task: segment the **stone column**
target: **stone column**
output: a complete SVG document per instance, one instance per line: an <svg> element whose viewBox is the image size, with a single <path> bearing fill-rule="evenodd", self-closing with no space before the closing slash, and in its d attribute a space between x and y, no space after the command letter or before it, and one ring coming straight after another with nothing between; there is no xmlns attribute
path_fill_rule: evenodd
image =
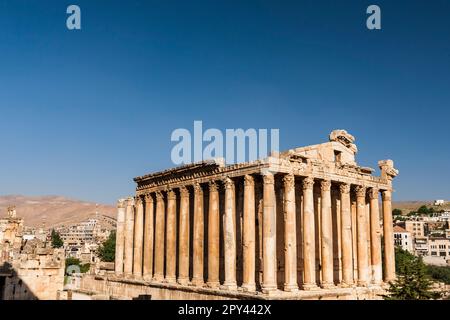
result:
<svg viewBox="0 0 450 320"><path fill-rule="evenodd" d="M143 264L143 278L148 281L152 279L153 273L153 262L154 240L154 204L153 197L149 194L145 194L145 203L144 236L144 241Z"/></svg>
<svg viewBox="0 0 450 320"><path fill-rule="evenodd" d="M116 239L115 262L115 271L116 275L122 275L124 267L123 262L124 264L124 255L125 223L125 199L120 199L117 204L118 212L117 216Z"/></svg>
<svg viewBox="0 0 450 320"><path fill-rule="evenodd" d="M379 197L379 190L375 188L372 188L369 193L370 201L370 226L371 234L371 255L372 273L373 283L378 284L382 283L382 265L381 242L380 217L379 212L379 205L378 201Z"/></svg>
<svg viewBox="0 0 450 320"><path fill-rule="evenodd" d="M134 230L134 198L131 197L127 199L126 213L125 222L125 241L124 264L124 272L125 276L130 277L132 276L133 268L133 252Z"/></svg>
<svg viewBox="0 0 450 320"><path fill-rule="evenodd" d="M243 281L242 288L247 291L256 291L255 274L255 223L256 219L255 214L255 191L254 178L250 175L244 175L244 183L243 226Z"/></svg>
<svg viewBox="0 0 450 320"><path fill-rule="evenodd" d="M164 238L165 230L165 206L164 199L163 195L161 191L156 191L156 205L155 228L155 245L154 268L154 281L162 281L164 278L164 252L165 242Z"/></svg>
<svg viewBox="0 0 450 320"><path fill-rule="evenodd" d="M189 192L186 187L182 186L180 189L180 208L179 231L179 257L178 264L179 268L178 283L181 284L187 284L189 281L189 257L190 253L189 242L190 237L189 234L190 223L189 222Z"/></svg>
<svg viewBox="0 0 450 320"><path fill-rule="evenodd" d="M203 274L204 242L204 216L203 195L202 186L198 183L194 183L194 206L193 247L193 274L192 283L193 285L200 286L204 284Z"/></svg>
<svg viewBox="0 0 450 320"><path fill-rule="evenodd" d="M224 280L223 289L236 290L237 286L236 279L236 229L235 216L236 212L235 203L235 188L233 180L227 177L224 181L225 191L225 208L223 228L224 234Z"/></svg>
<svg viewBox="0 0 450 320"><path fill-rule="evenodd" d="M177 231L176 210L176 193L172 190L167 191L167 211L166 234L166 271L165 280L170 283L176 282L176 235Z"/></svg>
<svg viewBox="0 0 450 320"><path fill-rule="evenodd" d="M358 263L357 261L358 271L358 286L367 286L369 277L368 264L367 230L366 207L365 203L366 197L366 188L363 186L356 186L355 190L356 192L357 218L357 255Z"/></svg>
<svg viewBox="0 0 450 320"><path fill-rule="evenodd" d="M133 266L133 275L138 278L142 277L143 240L144 230L144 210L142 198L140 196L136 196L135 199L135 207L136 205L135 214L134 239L134 243Z"/></svg>
<svg viewBox="0 0 450 320"><path fill-rule="evenodd" d="M303 180L303 232L304 276L303 278L304 282L302 286L304 290L309 290L317 288L316 281L315 258L315 232L314 209L314 199L313 190L314 180L312 177L308 177Z"/></svg>
<svg viewBox="0 0 450 320"><path fill-rule="evenodd" d="M331 200L331 181L327 180L321 181L321 261L322 276L321 283L322 288L329 288L334 286L333 279L333 244L332 223Z"/></svg>
<svg viewBox="0 0 450 320"><path fill-rule="evenodd" d="M384 278L385 282L389 282L395 280L395 254L394 247L393 226L392 215L391 194L391 190L383 190L382 193L383 220L384 236L383 234L384 242L384 257L385 263Z"/></svg>
<svg viewBox="0 0 450 320"><path fill-rule="evenodd" d="M296 216L295 193L295 178L293 174L289 174L283 177L284 191L284 232L285 266L285 274L284 291L298 291L297 276L297 243L296 239L297 237Z"/></svg>
<svg viewBox="0 0 450 320"><path fill-rule="evenodd" d="M211 181L209 184L209 200L208 223L208 275L207 286L214 288L219 287L220 284L219 279L220 253L219 249L220 243L220 226L219 203L219 198L218 187L215 181Z"/></svg>
<svg viewBox="0 0 450 320"><path fill-rule="evenodd" d="M263 175L263 282L261 286L264 293L268 293L277 289L277 268L276 245L276 216L274 179L274 175L270 172L265 172Z"/></svg>
<svg viewBox="0 0 450 320"><path fill-rule="evenodd" d="M342 286L347 287L353 285L353 245L352 226L351 207L350 188L350 184L340 184L341 202L341 235L342 243L341 247L342 251Z"/></svg>

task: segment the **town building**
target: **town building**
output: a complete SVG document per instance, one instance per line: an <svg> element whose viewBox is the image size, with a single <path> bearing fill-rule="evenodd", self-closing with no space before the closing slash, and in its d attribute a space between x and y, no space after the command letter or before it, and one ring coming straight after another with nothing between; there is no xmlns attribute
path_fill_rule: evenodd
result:
<svg viewBox="0 0 450 320"><path fill-rule="evenodd" d="M408 220L404 222L405 226L405 229L414 237L424 237L426 234L425 226L425 222L424 221Z"/></svg>
<svg viewBox="0 0 450 320"><path fill-rule="evenodd" d="M405 229L399 226L395 226L393 230L394 230L394 244L402 249L411 252L409 253L414 253L413 244L413 238L411 233Z"/></svg>
<svg viewBox="0 0 450 320"><path fill-rule="evenodd" d="M354 158L357 150L353 137L344 130L336 130L331 133L329 142L273 154L267 158L247 163L225 165L223 160L209 160L135 178L136 196L118 201L115 273L102 276L84 276L80 284L83 290L130 298L149 294L154 299L199 299L260 298L269 296L273 299L374 299L384 284L395 279L394 243L391 202L393 178L398 174L391 160L379 161L380 176L373 175L374 170L357 164ZM382 246L384 250L384 264L382 260Z"/></svg>

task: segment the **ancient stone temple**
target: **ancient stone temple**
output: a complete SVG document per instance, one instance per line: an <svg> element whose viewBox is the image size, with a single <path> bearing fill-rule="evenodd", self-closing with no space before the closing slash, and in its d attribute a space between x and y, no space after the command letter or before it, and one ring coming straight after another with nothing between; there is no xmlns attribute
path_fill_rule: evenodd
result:
<svg viewBox="0 0 450 320"><path fill-rule="evenodd" d="M96 290L119 296L151 295L155 299L279 298L296 299L330 298L341 299L374 298L383 285L395 277L393 230L391 210L392 181L398 172L393 166L393 160L379 160L380 176L375 176L372 168L359 166L355 161L356 148L353 137L344 130L334 130L329 137L329 142L290 150L254 162L229 165L217 160L201 162L134 178L137 185L135 196L118 202L115 274L104 279Z"/></svg>

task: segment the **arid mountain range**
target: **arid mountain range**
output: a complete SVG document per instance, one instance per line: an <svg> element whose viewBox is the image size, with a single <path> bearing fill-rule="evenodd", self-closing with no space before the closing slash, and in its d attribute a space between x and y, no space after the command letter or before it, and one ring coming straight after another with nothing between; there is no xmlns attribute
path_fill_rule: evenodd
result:
<svg viewBox="0 0 450 320"><path fill-rule="evenodd" d="M45 224L45 228L49 228L63 224L66 225L83 221L91 217L95 217L96 213L113 217L116 217L117 212L115 207L111 205L99 204L78 200L71 199L60 196L33 196L12 195L0 196L0 217L6 216L8 206L16 205L17 216L23 218L25 226L34 227L39 227Z"/></svg>

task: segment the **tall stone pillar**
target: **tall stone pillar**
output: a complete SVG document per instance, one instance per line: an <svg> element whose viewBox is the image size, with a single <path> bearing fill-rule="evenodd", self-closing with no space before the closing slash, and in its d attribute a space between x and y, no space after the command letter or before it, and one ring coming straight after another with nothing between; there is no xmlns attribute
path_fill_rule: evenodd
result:
<svg viewBox="0 0 450 320"><path fill-rule="evenodd" d="M369 274L368 248L367 245L367 230L366 207L365 203L366 199L366 188L363 186L356 186L355 190L356 192L357 218L357 252L358 264L357 262L358 270L358 286L365 286L368 284Z"/></svg>
<svg viewBox="0 0 450 320"><path fill-rule="evenodd" d="M235 216L236 212L235 203L235 188L233 180L228 177L224 180L225 190L225 208L223 228L224 234L224 280L223 289L236 290L237 286L236 279L236 227Z"/></svg>
<svg viewBox="0 0 450 320"><path fill-rule="evenodd" d="M179 274L177 280L179 284L187 284L189 281L189 257L190 253L189 242L190 237L189 232L190 225L189 218L189 190L185 187L183 185L180 189L180 207L179 230L179 257L178 262Z"/></svg>
<svg viewBox="0 0 450 320"><path fill-rule="evenodd" d="M177 231L176 208L176 193L172 190L167 191L167 211L166 234L166 271L165 280L170 283L176 282L176 235Z"/></svg>
<svg viewBox="0 0 450 320"><path fill-rule="evenodd" d="M152 279L153 273L153 262L154 240L154 204L153 197L149 194L145 194L145 208L144 231L144 241L143 264L143 279L148 281Z"/></svg>
<svg viewBox="0 0 450 320"><path fill-rule="evenodd" d="M315 257L315 232L314 209L314 196L313 192L314 180L312 177L308 177L303 180L303 241L304 269L303 284L302 286L304 290L309 290L317 288L316 282Z"/></svg>
<svg viewBox="0 0 450 320"><path fill-rule="evenodd" d="M391 194L391 190L383 190L382 193L383 220L384 236L383 234L384 242L384 257L385 263L384 278L385 282L389 282L395 280L395 254L394 247L393 226L392 215Z"/></svg>
<svg viewBox="0 0 450 320"><path fill-rule="evenodd" d="M370 201L370 216L371 254L372 275L373 283L378 284L382 283L382 265L381 242L380 217L379 212L379 201L378 203L379 195L379 190L375 188L372 188L369 193Z"/></svg>
<svg viewBox="0 0 450 320"><path fill-rule="evenodd" d="M244 201L243 208L244 206L243 221L243 281L242 288L247 291L256 291L255 274L255 240L256 242L255 233L255 223L256 219L255 214L255 191L254 178L250 175L245 175L244 180Z"/></svg>
<svg viewBox="0 0 450 320"><path fill-rule="evenodd" d="M164 278L164 258L165 254L164 250L165 244L165 208L164 197L161 191L156 191L156 205L155 228L155 245L154 268L154 281L162 281Z"/></svg>
<svg viewBox="0 0 450 320"><path fill-rule="evenodd" d="M268 293L277 289L277 267L276 244L276 216L274 179L274 175L270 172L265 172L263 176L263 278L262 289L264 293Z"/></svg>
<svg viewBox="0 0 450 320"><path fill-rule="evenodd" d="M351 207L350 188L350 184L340 184L341 210L341 235L342 243L341 247L342 251L342 286L345 287L353 285L353 247L352 224Z"/></svg>
<svg viewBox="0 0 450 320"><path fill-rule="evenodd" d="M322 276L321 283L322 288L329 288L334 286L333 279L333 241L332 226L331 191L331 181L325 180L321 182L321 261Z"/></svg>
<svg viewBox="0 0 450 320"><path fill-rule="evenodd" d="M125 234L125 210L126 204L125 199L120 199L117 204L118 212L117 216L116 239L115 262L115 271L116 275L122 275L124 270L124 248L125 242L124 244Z"/></svg>
<svg viewBox="0 0 450 320"><path fill-rule="evenodd" d="M200 286L204 284L203 274L204 245L204 216L203 195L202 186L198 183L194 183L194 210L193 243L193 272L192 285Z"/></svg>
<svg viewBox="0 0 450 320"><path fill-rule="evenodd" d="M219 281L220 251L219 252L220 244L220 226L219 203L219 196L217 183L212 180L209 184L209 199L208 222L208 276L207 285L214 288L219 287L220 283Z"/></svg>
<svg viewBox="0 0 450 320"><path fill-rule="evenodd" d="M134 234L134 242L133 265L133 276L137 278L142 277L143 239L144 233L144 210L142 198L139 196L135 196L135 207L136 207L135 211Z"/></svg>
<svg viewBox="0 0 450 320"><path fill-rule="evenodd" d="M296 232L297 230L296 222L295 187L295 178L293 174L289 174L283 177L284 191L284 235L285 257L285 274L284 291L298 291L297 276L297 236Z"/></svg>
<svg viewBox="0 0 450 320"><path fill-rule="evenodd" d="M133 268L133 258L134 226L134 216L135 212L134 203L134 198L131 197L127 199L125 222L125 241L124 264L124 272L125 276L130 277L132 276Z"/></svg>

